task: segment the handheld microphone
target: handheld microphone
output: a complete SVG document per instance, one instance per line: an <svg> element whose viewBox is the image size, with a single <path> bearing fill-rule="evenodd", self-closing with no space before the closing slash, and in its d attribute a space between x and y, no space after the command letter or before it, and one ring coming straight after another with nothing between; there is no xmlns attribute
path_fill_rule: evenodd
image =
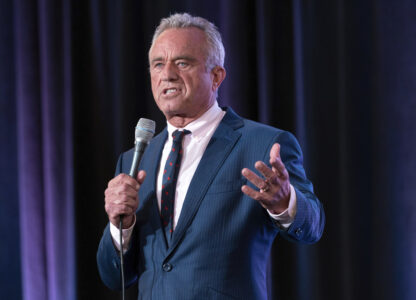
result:
<svg viewBox="0 0 416 300"><path fill-rule="evenodd" d="M129 175L135 179L136 179L138 171L138 167L146 147L154 136L156 124L153 120L142 118L140 118L135 129L135 148L132 163L130 170ZM119 231L120 232L119 241L121 249L120 254L120 264L121 266L120 271L121 275L122 295L122 299L125 300L125 290L124 267L122 239L123 217L121 214L120 218Z"/></svg>
<svg viewBox="0 0 416 300"><path fill-rule="evenodd" d="M134 154L131 167L129 174L131 177L135 178L137 177L138 167L146 147L154 136L156 124L153 120L142 118L140 118L135 129L135 147Z"/></svg>

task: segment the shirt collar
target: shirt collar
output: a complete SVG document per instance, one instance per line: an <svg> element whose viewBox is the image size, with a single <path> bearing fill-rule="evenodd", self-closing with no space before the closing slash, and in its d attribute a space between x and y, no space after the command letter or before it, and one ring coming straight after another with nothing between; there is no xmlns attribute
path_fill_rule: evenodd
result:
<svg viewBox="0 0 416 300"><path fill-rule="evenodd" d="M172 137L172 133L176 130L181 130L186 129L191 131L191 137L199 140L205 136L212 129L211 127L216 125L214 121L218 118L220 114L225 114L222 110L218 105L216 100L213 105L201 116L197 119L188 124L183 128L178 128L167 122L168 137L171 141Z"/></svg>

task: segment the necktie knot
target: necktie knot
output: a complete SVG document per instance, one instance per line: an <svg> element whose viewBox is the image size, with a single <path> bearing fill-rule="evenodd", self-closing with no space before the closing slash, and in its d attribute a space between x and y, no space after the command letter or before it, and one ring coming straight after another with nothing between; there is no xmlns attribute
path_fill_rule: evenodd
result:
<svg viewBox="0 0 416 300"><path fill-rule="evenodd" d="M181 143L184 136L190 133L192 133L188 130L185 129L181 131L179 130L175 130L172 134L173 139L173 143Z"/></svg>

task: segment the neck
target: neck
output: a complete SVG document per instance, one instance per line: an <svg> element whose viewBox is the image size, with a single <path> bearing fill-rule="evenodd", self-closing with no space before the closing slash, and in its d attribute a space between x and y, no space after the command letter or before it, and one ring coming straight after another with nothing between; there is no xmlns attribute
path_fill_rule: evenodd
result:
<svg viewBox="0 0 416 300"><path fill-rule="evenodd" d="M177 128L183 128L190 123L198 118L199 117L191 117L191 118L179 116L173 116L167 119L167 121L172 125Z"/></svg>

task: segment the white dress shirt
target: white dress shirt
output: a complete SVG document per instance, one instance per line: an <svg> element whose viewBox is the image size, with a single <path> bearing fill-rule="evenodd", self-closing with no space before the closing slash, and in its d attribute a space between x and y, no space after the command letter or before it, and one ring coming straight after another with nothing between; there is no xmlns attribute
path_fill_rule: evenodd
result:
<svg viewBox="0 0 416 300"><path fill-rule="evenodd" d="M176 130L189 130L191 133L184 136L183 145L183 153L182 160L178 176L175 195L173 228L175 228L178 222L188 188L199 163L211 138L225 114L225 112L219 107L216 101L214 105L199 118L191 122L183 128L176 128L167 121L168 138L164 146L160 162L156 188L159 211L161 206L161 197L163 173L164 167L172 146L173 139L171 134ZM293 221L296 211L296 194L292 185L290 185L291 195L288 208L280 214L276 215L269 212L270 216L278 221L283 228L288 228ZM135 221L131 227L122 231L123 241L123 252L128 249L129 242ZM119 229L110 222L110 231L116 248L120 251L119 234ZM246 166L250 168L253 166Z"/></svg>

